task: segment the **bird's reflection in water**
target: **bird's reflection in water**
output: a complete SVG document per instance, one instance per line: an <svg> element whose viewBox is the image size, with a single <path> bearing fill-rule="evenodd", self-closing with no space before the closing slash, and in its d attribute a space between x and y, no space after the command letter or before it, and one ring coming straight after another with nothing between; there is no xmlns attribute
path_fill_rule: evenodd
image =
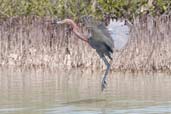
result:
<svg viewBox="0 0 171 114"><path fill-rule="evenodd" d="M93 99L85 99L74 101L68 101L70 102L63 103L61 104L68 105L74 105L83 104L87 104L98 103L108 101L105 99L101 99L93 98L95 99L91 98Z"/></svg>

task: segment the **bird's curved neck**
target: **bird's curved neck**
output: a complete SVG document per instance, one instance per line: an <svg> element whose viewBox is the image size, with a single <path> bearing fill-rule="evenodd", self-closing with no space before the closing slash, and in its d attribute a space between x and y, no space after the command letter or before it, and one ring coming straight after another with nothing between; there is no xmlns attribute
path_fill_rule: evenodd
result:
<svg viewBox="0 0 171 114"><path fill-rule="evenodd" d="M71 19L67 19L72 27L73 28L73 32L77 35L78 38L86 42L88 42L88 38L80 32L79 28L76 23L72 20Z"/></svg>
<svg viewBox="0 0 171 114"><path fill-rule="evenodd" d="M68 19L70 23L70 24L73 28L74 29L79 29L79 28L75 22L73 20L69 19Z"/></svg>

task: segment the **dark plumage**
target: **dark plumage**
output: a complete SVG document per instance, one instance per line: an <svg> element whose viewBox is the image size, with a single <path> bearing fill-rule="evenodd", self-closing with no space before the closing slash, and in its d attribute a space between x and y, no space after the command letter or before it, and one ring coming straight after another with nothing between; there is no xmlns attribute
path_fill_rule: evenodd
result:
<svg viewBox="0 0 171 114"><path fill-rule="evenodd" d="M107 29L103 23L100 24L91 26L92 27L89 27L90 34L88 40L88 42L92 48L94 48L102 60L103 60L107 67L104 77L102 81L102 91L105 88L107 83L106 82L107 75L109 71L110 67L110 65L105 56L107 56L111 61L112 59L111 54L113 53L114 43L112 38L110 34Z"/></svg>
<svg viewBox="0 0 171 114"><path fill-rule="evenodd" d="M99 57L104 57L104 55L108 56L111 60L112 59L111 57L111 53L113 53L114 44L113 41L112 36L111 38L110 34L106 28L103 24L99 24L101 25L94 26L90 28L90 34L92 35L89 35L88 42L91 46L92 48L96 49L97 53L101 56Z"/></svg>

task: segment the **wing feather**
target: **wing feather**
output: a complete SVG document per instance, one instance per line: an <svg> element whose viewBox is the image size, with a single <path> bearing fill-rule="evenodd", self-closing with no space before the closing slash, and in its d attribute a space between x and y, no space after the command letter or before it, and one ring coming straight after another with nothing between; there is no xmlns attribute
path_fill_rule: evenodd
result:
<svg viewBox="0 0 171 114"><path fill-rule="evenodd" d="M101 31L104 35L106 38L105 39L107 40L105 40L108 46L109 44L111 48L114 48L114 42L112 38L110 33L104 24L105 23L101 23L99 24L98 24L97 28L101 30Z"/></svg>

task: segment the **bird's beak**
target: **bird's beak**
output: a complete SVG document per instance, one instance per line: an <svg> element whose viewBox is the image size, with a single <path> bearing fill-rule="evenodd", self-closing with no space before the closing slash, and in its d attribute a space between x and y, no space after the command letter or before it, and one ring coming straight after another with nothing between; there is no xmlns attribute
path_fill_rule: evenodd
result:
<svg viewBox="0 0 171 114"><path fill-rule="evenodd" d="M64 21L55 21L53 22L51 23L53 24L64 24Z"/></svg>
<svg viewBox="0 0 171 114"><path fill-rule="evenodd" d="M57 21L56 24L64 24L64 21Z"/></svg>

